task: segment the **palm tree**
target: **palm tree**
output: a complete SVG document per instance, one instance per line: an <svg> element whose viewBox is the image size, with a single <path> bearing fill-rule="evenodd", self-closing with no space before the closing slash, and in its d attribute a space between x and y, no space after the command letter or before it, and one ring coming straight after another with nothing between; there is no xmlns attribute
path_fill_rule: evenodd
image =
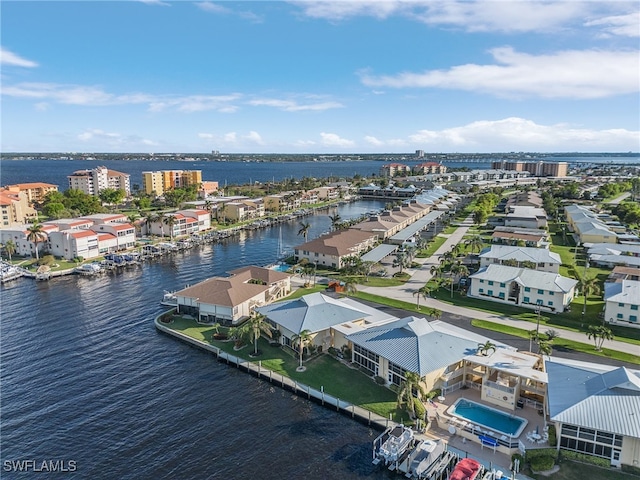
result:
<svg viewBox="0 0 640 480"><path fill-rule="evenodd" d="M546 340L540 340L538 343L538 351L542 356L546 355L550 357L552 353L552 345L550 341Z"/></svg>
<svg viewBox="0 0 640 480"><path fill-rule="evenodd" d="M442 273L443 272L443 268L442 265L433 265L430 267L430 271L431 275L435 278L438 278Z"/></svg>
<svg viewBox="0 0 640 480"><path fill-rule="evenodd" d="M258 355L258 341L262 333L266 335L271 339L273 335L271 326L266 320L266 316L259 314L255 314L248 322L250 326L250 330L252 331L254 347L254 355Z"/></svg>
<svg viewBox="0 0 640 480"><path fill-rule="evenodd" d="M469 245L472 253L477 249L479 253L480 252L484 244L484 240L483 242L481 235L474 235L465 242L466 245Z"/></svg>
<svg viewBox="0 0 640 480"><path fill-rule="evenodd" d="M307 241L308 234L310 227L310 223L306 222L300 222L300 228L297 234L298 236L302 235L304 238L306 244Z"/></svg>
<svg viewBox="0 0 640 480"><path fill-rule="evenodd" d="M344 287L344 291L347 296L351 295L355 295L358 291L357 287L357 283L352 279L350 278L345 282Z"/></svg>
<svg viewBox="0 0 640 480"><path fill-rule="evenodd" d="M435 320L436 320L440 319L442 315L442 311L436 308L432 308L429 312L429 316Z"/></svg>
<svg viewBox="0 0 640 480"><path fill-rule="evenodd" d="M534 329L535 330L532 330L528 331L529 340L530 340L529 348L529 352L532 352L532 342L534 341L537 343L539 340L539 335L538 331Z"/></svg>
<svg viewBox="0 0 640 480"><path fill-rule="evenodd" d="M45 242L47 238L47 236L43 229L42 224L36 223L27 228L27 240L33 243L35 246L36 259L39 260L38 243Z"/></svg>
<svg viewBox="0 0 640 480"><path fill-rule="evenodd" d="M336 230L337 225L339 224L342 219L338 212L334 215L329 215L329 217L331 221L332 230Z"/></svg>
<svg viewBox="0 0 640 480"><path fill-rule="evenodd" d="M480 343L479 345L478 343L478 351L481 355L486 356L487 356L489 351L495 352L496 350L496 345L490 341L488 339L484 344Z"/></svg>
<svg viewBox="0 0 640 480"><path fill-rule="evenodd" d="M451 298L453 298L453 288L456 281L459 277L464 276L469 274L469 271L467 267L459 262L457 262L450 268L450 273L452 274L451 289Z"/></svg>
<svg viewBox="0 0 640 480"><path fill-rule="evenodd" d="M133 225L137 233L138 230L139 232L140 227L136 222L139 218L140 217L138 213L139 212L133 212L127 215L127 217L128 221Z"/></svg>
<svg viewBox="0 0 640 480"><path fill-rule="evenodd" d="M414 291L413 292L413 296L416 297L417 305L417 310L420 310L420 299L421 295L426 301L430 292L429 286L425 285L424 286Z"/></svg>
<svg viewBox="0 0 640 480"><path fill-rule="evenodd" d="M604 326L598 326L590 325L586 334L590 340L593 339L596 351L600 351L605 340L613 340L613 335L612 331L608 328Z"/></svg>
<svg viewBox="0 0 640 480"><path fill-rule="evenodd" d="M226 203L222 202L218 204L216 211L216 220L220 221L219 220L221 214L223 218L222 223L226 223Z"/></svg>
<svg viewBox="0 0 640 480"><path fill-rule="evenodd" d="M234 348L237 349L244 345L251 334L251 330L248 322L241 325L230 328L228 332L230 338L234 340L235 344Z"/></svg>
<svg viewBox="0 0 640 480"><path fill-rule="evenodd" d="M161 231L161 236L164 237L164 225L166 217L165 213L163 212L158 212L154 220L160 223Z"/></svg>
<svg viewBox="0 0 640 480"><path fill-rule="evenodd" d="M601 290L600 286L596 277L591 278L584 278L579 280L579 284L582 291L584 297L583 312L583 317L586 310L587 297L590 295L598 295Z"/></svg>
<svg viewBox="0 0 640 480"><path fill-rule="evenodd" d="M404 268L406 268L410 265L410 261L408 256L407 256L405 252L397 252L392 264L393 267L398 267L399 269L399 273L402 274Z"/></svg>
<svg viewBox="0 0 640 480"><path fill-rule="evenodd" d="M415 410L413 398L414 398L414 390L418 395L418 400L421 395L425 395L426 391L421 382L421 378L419 374L414 372L405 372L403 380L398 391L397 402L397 406L400 407L405 403L408 411L415 416Z"/></svg>
<svg viewBox="0 0 640 480"><path fill-rule="evenodd" d="M11 263L12 259L12 255L16 252L16 247L17 249L15 242L12 240L8 240L4 245L4 249L8 256Z"/></svg>
<svg viewBox="0 0 640 480"><path fill-rule="evenodd" d="M547 336L546 341L550 343L552 343L555 339L560 337L560 336L559 332L553 329L549 329L545 331L545 335Z"/></svg>
<svg viewBox="0 0 640 480"><path fill-rule="evenodd" d="M300 363L297 369L299 371L304 371L303 360L303 355L304 347L312 341L311 331L305 329L298 334L294 334L291 340L293 345L298 345L299 353L299 359Z"/></svg>
<svg viewBox="0 0 640 480"><path fill-rule="evenodd" d="M163 223L167 225L170 230L170 238L172 242L173 240L174 228L173 228L176 222L177 221L175 216L173 215L166 215L168 216L164 217Z"/></svg>

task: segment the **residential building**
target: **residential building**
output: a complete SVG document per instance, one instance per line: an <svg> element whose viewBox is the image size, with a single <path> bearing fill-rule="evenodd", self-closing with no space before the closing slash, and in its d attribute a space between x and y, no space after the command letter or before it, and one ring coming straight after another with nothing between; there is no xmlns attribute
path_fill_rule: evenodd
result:
<svg viewBox="0 0 640 480"><path fill-rule="evenodd" d="M318 187L313 190L317 195L317 199L321 201L327 201L334 200L339 198L340 192L337 187L327 186Z"/></svg>
<svg viewBox="0 0 640 480"><path fill-rule="evenodd" d="M505 245L493 245L483 250L479 255L481 268L492 264L531 268L536 270L557 273L562 262L559 254L554 253L547 249L532 247L524 247Z"/></svg>
<svg viewBox="0 0 640 480"><path fill-rule="evenodd" d="M99 239L100 234L92 230L82 229L68 229L49 233L49 248L52 254L56 256L71 260L78 258L85 260L92 259L100 256L108 252L100 252ZM108 236L103 237L103 241L107 240Z"/></svg>
<svg viewBox="0 0 640 480"><path fill-rule="evenodd" d="M568 172L568 163L566 162L525 161L511 161L501 160L492 162L492 168L499 169L521 171L528 171L531 175L539 177L566 177Z"/></svg>
<svg viewBox="0 0 640 480"><path fill-rule="evenodd" d="M118 190L123 190L128 197L131 193L130 186L130 178L129 174L123 173L102 166L94 169L80 170L75 172L68 176L70 189L76 189L81 191L86 194L98 196L104 190L108 188Z"/></svg>
<svg viewBox="0 0 640 480"><path fill-rule="evenodd" d="M395 199L404 199L413 198L422 191L413 185L409 185L408 187L400 188L390 183L387 187L382 188L374 184L369 184L358 189L358 194L363 197L365 197Z"/></svg>
<svg viewBox="0 0 640 480"><path fill-rule="evenodd" d="M202 179L202 170L163 170L161 171L148 171L142 172L143 190L146 194L158 196L162 196L167 191L173 189L186 187L194 185L201 189ZM217 190L217 182L215 182Z"/></svg>
<svg viewBox="0 0 640 480"><path fill-rule="evenodd" d="M557 449L569 450L606 459L615 467L626 465L637 467L640 463L640 371L632 369L565 360L553 357L544 362L548 378L547 408L549 417L555 426L557 438Z"/></svg>
<svg viewBox="0 0 640 480"><path fill-rule="evenodd" d="M56 185L40 182L33 182L31 183L21 183L4 187L3 191L6 190L10 192L23 192L26 194L27 200L32 207L34 203L42 202L47 194L50 192L58 192L58 186Z"/></svg>
<svg viewBox="0 0 640 480"><path fill-rule="evenodd" d="M564 210L569 229L577 238L577 242L582 243L618 243L618 235L601 220L595 212L588 208L580 205L568 205Z"/></svg>
<svg viewBox="0 0 640 480"><path fill-rule="evenodd" d="M525 192L520 192L509 196L506 202L505 207L505 211L510 211L510 208L514 206L527 206L531 207L542 208L544 203L542 199L538 193L533 191L529 191Z"/></svg>
<svg viewBox="0 0 640 480"><path fill-rule="evenodd" d="M363 232L369 232L376 235L381 240L385 240L395 235L405 228L427 215L433 206L421 203L424 199L420 198L420 200L411 200L401 205L374 215L370 215L368 219L354 225L351 229L359 230ZM443 200L439 199L437 201L441 202ZM432 201L427 199L426 201Z"/></svg>
<svg viewBox="0 0 640 480"><path fill-rule="evenodd" d="M178 312L194 316L200 323L218 323L226 325L238 325L250 317L256 308L280 299L289 294L291 289L290 275L271 269L254 266L249 266L230 271L230 277L214 277L184 289L175 293Z"/></svg>
<svg viewBox="0 0 640 480"><path fill-rule="evenodd" d="M284 193L268 195L264 196L264 200L265 210L273 212L279 212L297 209L301 207L301 195L295 192L284 192Z"/></svg>
<svg viewBox="0 0 640 480"><path fill-rule="evenodd" d="M389 177L402 176L411 174L411 167L407 165L398 163L391 163L383 165L380 169L380 176Z"/></svg>
<svg viewBox="0 0 640 480"><path fill-rule="evenodd" d="M447 172L447 167L437 162L427 162L420 164L413 167L413 172L418 175L431 174L443 174Z"/></svg>
<svg viewBox="0 0 640 480"><path fill-rule="evenodd" d="M38 215L36 211L30 204L27 194L23 191L12 189L4 189L0 191L0 226L4 228L9 227L15 224L23 224L33 222L37 220Z"/></svg>
<svg viewBox="0 0 640 480"><path fill-rule="evenodd" d="M28 224L18 224L0 229L0 243L5 243L10 240L13 241L16 247L15 254L22 256L36 256L36 247L38 251L38 255L42 255L48 248L49 236L52 232L58 231L59 227L52 224L42 223L42 231L43 235L40 242L34 243L28 239L28 228L32 225Z"/></svg>
<svg viewBox="0 0 640 480"><path fill-rule="evenodd" d="M521 244L528 247L549 248L550 242L548 231L536 229L531 229L512 227L496 226L492 234L492 242L507 245L516 245Z"/></svg>
<svg viewBox="0 0 640 480"><path fill-rule="evenodd" d="M469 276L470 283L467 295L471 297L533 309L540 307L543 312L561 313L569 306L575 295L575 287L578 281L558 274L523 268L492 264Z"/></svg>
<svg viewBox="0 0 640 480"><path fill-rule="evenodd" d="M510 207L505 219L505 226L510 227L518 227L534 229L545 229L547 226L547 216L544 209L540 208L525 206L516 206L518 205Z"/></svg>
<svg viewBox="0 0 640 480"><path fill-rule="evenodd" d="M619 282L605 284L605 290L604 294L605 306L604 318L607 323L614 325L619 325L640 328L640 281L634 280L623 280Z"/></svg>
<svg viewBox="0 0 640 480"><path fill-rule="evenodd" d="M587 253L590 263L594 265L612 268L616 266L640 267L640 245L636 244L623 244L601 243L595 243L593 244L587 244L588 248Z"/></svg>
<svg viewBox="0 0 640 480"><path fill-rule="evenodd" d="M169 213L165 213L160 217L155 217L150 220L148 219L146 225L147 233L154 235L177 237L192 235L210 229L211 227L210 213L206 210L200 209L187 209ZM172 227L169 223L168 217L174 218Z"/></svg>
<svg viewBox="0 0 640 480"><path fill-rule="evenodd" d="M610 283L622 282L623 280L627 280L640 281L640 267L615 266L605 282L605 286Z"/></svg>
<svg viewBox="0 0 640 480"><path fill-rule="evenodd" d="M313 264L339 269L343 267L343 262L347 257L358 256L370 249L374 246L378 238L376 234L355 229L348 229L346 230L338 230L321 236L315 239L294 247L295 262L299 262L305 259Z"/></svg>
<svg viewBox="0 0 640 480"><path fill-rule="evenodd" d="M199 188L198 193L198 198L205 199L219 190L219 183L215 181L202 181Z"/></svg>

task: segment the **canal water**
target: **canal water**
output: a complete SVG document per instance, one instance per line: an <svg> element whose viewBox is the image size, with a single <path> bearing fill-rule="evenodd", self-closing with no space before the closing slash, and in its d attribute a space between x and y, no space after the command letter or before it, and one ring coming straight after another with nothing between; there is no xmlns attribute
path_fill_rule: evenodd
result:
<svg viewBox="0 0 640 480"><path fill-rule="evenodd" d="M319 479L389 479L392 475L371 466L371 443L378 432L347 417L218 362L212 355L157 332L152 319L164 309L159 304L164 290L174 290L248 264L269 265L277 258L280 230L285 248L301 243L298 221L271 228L244 232L238 239L200 247L124 271L95 278L68 276L37 283L23 278L2 287L0 328L1 402L1 478L21 478L25 477L7 469L7 462L21 460L74 462L76 472L49 474L45 478L120 479L273 479L290 478ZM311 224L310 239L331 228L328 215L338 212L344 220L380 207L379 201L351 203L303 219Z"/></svg>

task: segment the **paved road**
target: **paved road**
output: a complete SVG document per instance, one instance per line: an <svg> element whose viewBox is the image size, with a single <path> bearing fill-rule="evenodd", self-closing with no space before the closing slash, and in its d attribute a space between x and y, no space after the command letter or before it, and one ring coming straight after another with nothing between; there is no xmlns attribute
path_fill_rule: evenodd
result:
<svg viewBox="0 0 640 480"><path fill-rule="evenodd" d="M608 202L607 203L607 204L612 205L616 205L631 195L631 193L630 192L626 192Z"/></svg>
<svg viewBox="0 0 640 480"><path fill-rule="evenodd" d="M391 287L359 287L360 291L412 303L417 303L413 293L426 284L432 277L430 270L431 265L439 265L439 258L456 244L460 242L472 224L471 217L468 217L447 239L439 249L430 258L415 260L422 265L419 269L405 271L411 275L411 279L402 285ZM527 330L533 329L533 323L525 320L517 320L504 315L496 314L454 305L431 298L421 298L420 303L426 313L429 308L435 308L461 319L480 319ZM603 347L640 356L640 346L614 340L605 342ZM559 333L561 338L572 340L583 343L590 343L585 334L563 329L559 327L552 327ZM526 347L528 351L528 339ZM452 317L448 314L447 319Z"/></svg>

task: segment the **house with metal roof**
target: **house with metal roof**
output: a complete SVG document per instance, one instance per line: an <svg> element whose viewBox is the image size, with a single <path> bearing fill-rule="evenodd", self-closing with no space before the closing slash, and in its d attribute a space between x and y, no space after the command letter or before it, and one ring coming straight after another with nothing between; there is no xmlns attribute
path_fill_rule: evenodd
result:
<svg viewBox="0 0 640 480"><path fill-rule="evenodd" d="M476 298L534 309L539 307L542 311L554 313L563 312L574 298L575 290L578 281L558 274L523 268L491 264L481 269L469 277L470 283L467 295Z"/></svg>
<svg viewBox="0 0 640 480"><path fill-rule="evenodd" d="M570 362L554 358L544 362L548 378L547 410L551 421L555 423L558 441L557 448L570 450L611 460L611 466L618 467L622 464L638 467L640 463L640 371L621 367L611 367L580 362Z"/></svg>
<svg viewBox="0 0 640 480"><path fill-rule="evenodd" d="M544 209L530 206L520 206L516 205L510 207L505 219L505 226L529 228L535 229L539 228L543 229L547 227L547 215Z"/></svg>
<svg viewBox="0 0 640 480"><path fill-rule="evenodd" d="M562 262L559 254L552 252L547 249L532 247L524 247L505 245L494 245L481 251L479 255L481 268L493 264L523 267L529 265L537 270L555 273L557 273Z"/></svg>
<svg viewBox="0 0 640 480"><path fill-rule="evenodd" d="M609 324L640 328L639 315L640 317L640 281L628 280L625 279L620 282L610 283L606 283L604 296L605 304L605 309L604 318Z"/></svg>

